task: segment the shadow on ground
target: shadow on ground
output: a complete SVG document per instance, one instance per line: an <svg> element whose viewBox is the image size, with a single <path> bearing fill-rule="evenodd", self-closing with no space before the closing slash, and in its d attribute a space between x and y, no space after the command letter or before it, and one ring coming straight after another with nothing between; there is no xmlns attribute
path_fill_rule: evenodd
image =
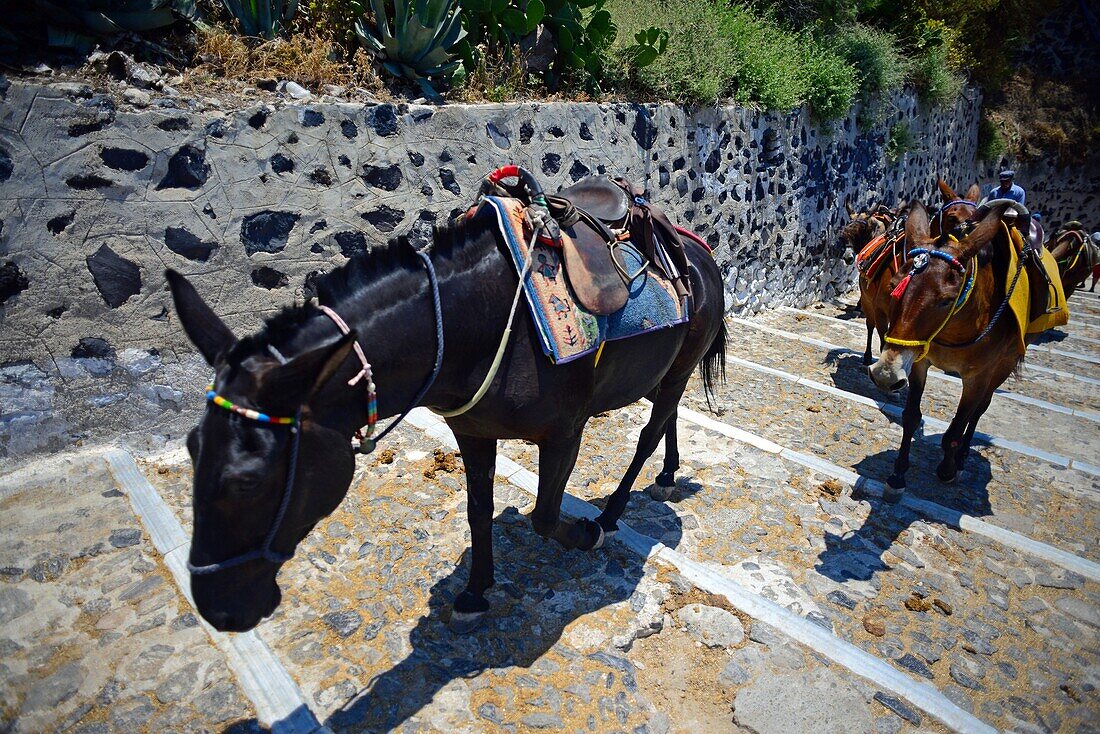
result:
<svg viewBox="0 0 1100 734"><path fill-rule="evenodd" d="M920 520L936 525L941 523L907 506L885 502L882 498L854 494L855 499L867 501L871 507L868 517L858 529L844 536L825 532L826 549L819 554L816 570L834 581L869 580L878 572L890 569L881 556L913 522ZM982 455L972 451L954 484L945 485L935 477L935 468L943 455L938 446L930 448L915 441L910 454L911 464L907 476L907 496L923 499L975 517L992 515L987 488L992 477L990 463ZM855 467L860 476L884 481L891 472L898 450L890 449L867 457Z"/></svg>
<svg viewBox="0 0 1100 734"><path fill-rule="evenodd" d="M643 574L645 560L616 545L592 552L566 551L552 541L544 541L531 530L528 520L513 507L506 508L494 521L495 587L486 594L493 607L481 627L466 635L453 634L448 626L453 600L468 582L469 548L458 559L452 573L431 587L428 613L420 618L408 636L411 652L391 669L375 677L363 692L324 722L337 731L386 731L401 727L425 707L451 680L474 677L492 668L530 667L559 641L564 629L577 618L631 598ZM630 504L644 506L645 523L637 522L641 531L661 529L661 540L675 548L681 536L679 517L666 506L635 491ZM634 668L620 659L598 651L587 656L632 681ZM698 491L696 485L680 491Z"/></svg>

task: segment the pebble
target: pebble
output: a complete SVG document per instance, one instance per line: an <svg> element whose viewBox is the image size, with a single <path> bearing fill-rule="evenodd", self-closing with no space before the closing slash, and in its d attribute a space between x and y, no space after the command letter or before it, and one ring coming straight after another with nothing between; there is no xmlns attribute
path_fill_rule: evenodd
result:
<svg viewBox="0 0 1100 734"><path fill-rule="evenodd" d="M912 708L905 703L899 698L877 690L872 699L891 711L912 724L916 726L920 726L922 720L920 715Z"/></svg>
<svg viewBox="0 0 1100 734"><path fill-rule="evenodd" d="M296 100L307 100L312 96L311 92L295 82L291 81L287 81L283 86L283 90L291 97Z"/></svg>
<svg viewBox="0 0 1100 734"><path fill-rule="evenodd" d="M877 637L883 637L886 633L886 626L885 621L882 617L869 615L864 617L863 622L864 629L870 634Z"/></svg>
<svg viewBox="0 0 1100 734"><path fill-rule="evenodd" d="M807 673L782 674L766 673L739 690L733 702L735 723L758 734L788 734L801 731L841 732L848 734L868 733L872 731L872 717L864 696L849 682L830 669L823 668Z"/></svg>
<svg viewBox="0 0 1100 734"><path fill-rule="evenodd" d="M122 96L124 101L136 107L144 108L151 104L152 98L150 94L140 89L129 87L123 91Z"/></svg>

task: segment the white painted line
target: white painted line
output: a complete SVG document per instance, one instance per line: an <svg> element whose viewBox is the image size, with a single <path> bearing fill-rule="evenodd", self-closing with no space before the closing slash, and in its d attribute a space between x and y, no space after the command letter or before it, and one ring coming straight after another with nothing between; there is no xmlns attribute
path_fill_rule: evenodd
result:
<svg viewBox="0 0 1100 734"><path fill-rule="evenodd" d="M1087 559L940 505L904 494L900 503L927 517L986 537L1019 551L1030 554L1077 573L1093 581L1100 581L1100 565ZM867 494L882 496L885 486L882 482L858 475L850 470L817 457L788 449L783 449L781 456L793 462L837 479ZM735 440L740 440L741 430L709 419L695 411L681 406L678 411L678 415L698 425L709 428L718 423L719 428L713 430Z"/></svg>
<svg viewBox="0 0 1100 734"><path fill-rule="evenodd" d="M318 722L297 685L270 648L254 630L245 633L229 634L217 632L200 618L200 623L224 654L243 691L255 707L259 721L277 734L331 733ZM192 606L194 601L190 593L190 576L186 565L189 549L186 534L170 509L141 472L130 454L120 449L112 449L105 456L109 467L149 532L157 549L161 553L177 585Z"/></svg>
<svg viewBox="0 0 1100 734"><path fill-rule="evenodd" d="M1035 351L1057 355L1080 360L1091 363L1100 363L1100 357L1083 353L1058 349L1047 344L1030 344L1027 349ZM816 318L847 325L862 326L859 322L822 314L807 310L797 309L787 306L781 306L779 310L812 316Z"/></svg>
<svg viewBox="0 0 1100 734"><path fill-rule="evenodd" d="M727 321L768 333L840 353L863 355L860 351L811 337L757 323L751 320L735 317L727 317ZM1024 369L1025 377L1027 372L1034 371L1053 374L1089 384L1100 385L1100 379L1093 378L1030 364L1025 362ZM1024 396L1026 400L1020 400L1020 394L998 388L995 392L996 395L1019 402L1029 402L1037 399ZM929 377L947 381L962 382L959 378L937 371L929 371Z"/></svg>
<svg viewBox="0 0 1100 734"><path fill-rule="evenodd" d="M727 362L770 375L816 391L823 392L848 401L878 409L889 416L901 419L904 411L901 406L850 392L837 387L787 372L757 364L732 355L726 355ZM1096 472L1093 465L1078 459L1053 453L1040 448L1031 446L975 430L974 437L978 442L1003 448L1024 455L1043 460L1063 468L1070 468L1099 477L1100 472ZM947 430L949 422L926 415L921 420L926 426L942 432ZM1074 413L1069 408L1061 408L1065 413ZM925 438L931 438L933 434L928 434Z"/></svg>
<svg viewBox="0 0 1100 734"><path fill-rule="evenodd" d="M838 637L828 630L749 590L652 538L642 535L620 521L616 540L645 559L658 558L673 566L687 579L704 591L724 596L738 610L777 629L803 645L836 662L881 688L906 699L915 706L955 731L994 734L996 730L958 706L931 685L912 679L885 661ZM566 515L594 519L601 511L589 503L567 493L563 497L562 510ZM510 459L498 456L498 466L514 464ZM533 494L537 491L537 481L535 489L516 485ZM440 419L428 413L432 421L442 423ZM453 436L446 444L455 448Z"/></svg>

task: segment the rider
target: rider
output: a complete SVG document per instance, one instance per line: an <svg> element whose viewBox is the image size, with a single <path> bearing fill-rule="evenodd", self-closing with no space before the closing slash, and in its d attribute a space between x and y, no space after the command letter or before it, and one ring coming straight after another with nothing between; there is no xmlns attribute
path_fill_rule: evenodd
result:
<svg viewBox="0 0 1100 734"><path fill-rule="evenodd" d="M1024 205L1026 196L1025 192L1020 186L1013 183L1014 174L1014 170L1002 170L999 175L1000 185L991 187L988 197L990 199L997 199L1006 198Z"/></svg>

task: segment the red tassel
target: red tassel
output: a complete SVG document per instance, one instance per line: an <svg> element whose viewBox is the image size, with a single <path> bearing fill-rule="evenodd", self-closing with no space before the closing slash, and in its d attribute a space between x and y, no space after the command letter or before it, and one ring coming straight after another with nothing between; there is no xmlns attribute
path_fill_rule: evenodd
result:
<svg viewBox="0 0 1100 734"><path fill-rule="evenodd" d="M891 296L896 299L900 299L904 294L911 279L912 275L911 273L905 276L899 283L891 293Z"/></svg>

